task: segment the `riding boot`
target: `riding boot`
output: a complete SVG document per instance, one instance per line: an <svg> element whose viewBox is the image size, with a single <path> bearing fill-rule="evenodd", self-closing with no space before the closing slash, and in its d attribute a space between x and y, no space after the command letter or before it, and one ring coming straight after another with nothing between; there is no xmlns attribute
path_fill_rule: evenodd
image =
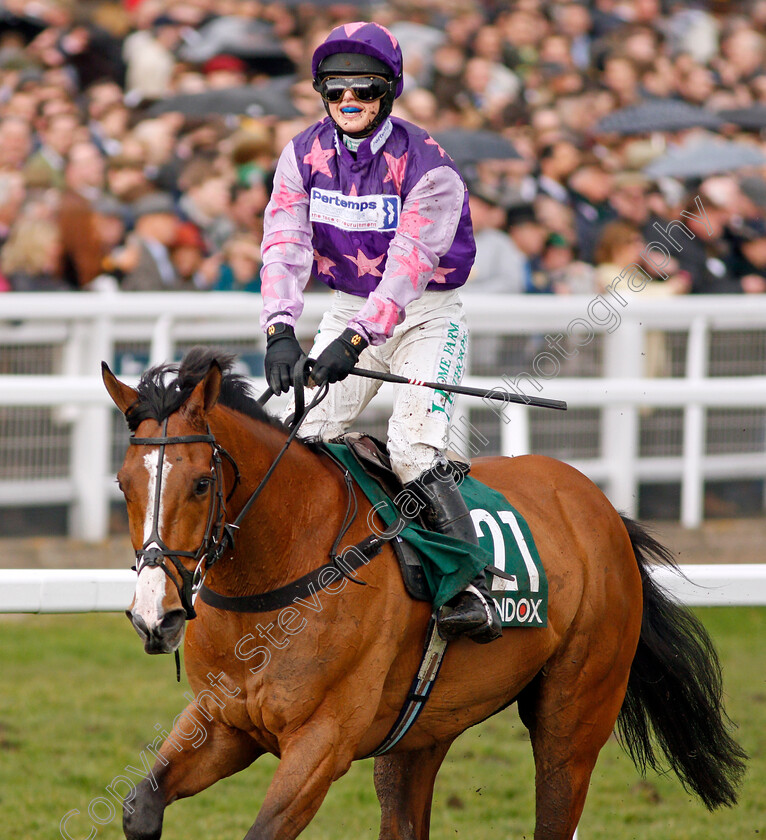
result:
<svg viewBox="0 0 766 840"><path fill-rule="evenodd" d="M468 509L455 481L450 467L445 463L428 470L417 479L404 485L405 489L414 495L422 504L421 519L425 528L462 540L478 548L478 540ZM437 621L438 632L447 642L464 635L479 643L487 643L501 636L502 632L501 623L486 583L485 573L481 571L468 585L441 608Z"/></svg>

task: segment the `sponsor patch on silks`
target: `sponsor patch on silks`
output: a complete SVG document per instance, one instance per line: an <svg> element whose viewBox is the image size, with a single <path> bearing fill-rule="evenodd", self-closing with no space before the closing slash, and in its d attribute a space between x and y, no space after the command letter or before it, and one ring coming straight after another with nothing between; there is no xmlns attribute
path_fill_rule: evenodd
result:
<svg viewBox="0 0 766 840"><path fill-rule="evenodd" d="M341 192L312 188L310 200L310 221L330 225L347 230L368 230L395 231L399 223L401 200L398 195L379 194L360 196L350 196Z"/></svg>
<svg viewBox="0 0 766 840"><path fill-rule="evenodd" d="M502 577L488 569L486 573L488 585L503 626L522 626L547 627L547 579L527 524L517 511L511 508L488 510L478 507L472 507L469 501L470 511L480 546L493 554L495 568L506 574Z"/></svg>

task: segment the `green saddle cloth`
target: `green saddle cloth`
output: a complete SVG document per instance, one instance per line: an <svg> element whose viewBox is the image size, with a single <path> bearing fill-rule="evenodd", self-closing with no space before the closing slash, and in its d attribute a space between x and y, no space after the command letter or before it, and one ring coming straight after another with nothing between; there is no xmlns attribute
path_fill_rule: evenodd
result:
<svg viewBox="0 0 766 840"><path fill-rule="evenodd" d="M469 476L465 476L459 487L475 524L479 540L479 549L453 537L428 530L411 521L399 534L418 551L435 609L439 608L460 591L482 570L487 570L488 583L504 626L547 626L547 579L529 527L521 515L511 506L503 495ZM372 504L387 528L393 526L399 518L395 504L376 481L368 475L344 444L327 444L333 456L344 465ZM497 568L511 578L496 576L489 567Z"/></svg>

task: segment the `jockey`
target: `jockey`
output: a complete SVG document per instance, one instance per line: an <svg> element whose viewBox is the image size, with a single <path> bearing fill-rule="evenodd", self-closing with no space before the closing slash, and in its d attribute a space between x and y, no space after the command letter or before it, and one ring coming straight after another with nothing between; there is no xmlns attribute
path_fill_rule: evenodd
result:
<svg viewBox="0 0 766 840"><path fill-rule="evenodd" d="M332 440L346 431L381 386L379 381L349 375L355 364L416 379L459 384L466 365L467 328L458 289L466 280L476 254L466 187L452 160L424 130L390 115L394 100L402 91L402 54L394 35L376 23L355 22L335 28L313 54L314 87L321 96L328 116L296 136L283 150L276 169L272 196L264 216L261 325L267 336L266 377L274 393L289 391L291 371L302 354L293 327L303 308L303 292L312 274L334 290L332 305L322 320L309 356L316 361L311 375L316 384L338 383L303 423L302 434ZM473 523L446 460L453 395L415 386L397 386L387 434L392 466L405 487L422 504L421 517L426 527L478 545ZM438 613L439 633L448 640L464 634L482 644L501 636L500 622L482 572Z"/></svg>

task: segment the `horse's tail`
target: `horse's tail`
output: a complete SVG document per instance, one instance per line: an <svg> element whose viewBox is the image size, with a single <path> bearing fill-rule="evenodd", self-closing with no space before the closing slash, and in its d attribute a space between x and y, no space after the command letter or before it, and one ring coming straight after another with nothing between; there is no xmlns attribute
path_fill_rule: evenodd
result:
<svg viewBox="0 0 766 840"><path fill-rule="evenodd" d="M660 770L661 757L656 756L652 734L663 755L686 789L698 795L710 810L723 805L732 806L737 802L737 789L744 773L746 754L728 732L732 724L723 707L721 666L709 635L697 618L662 591L648 571L651 560L676 568L672 554L639 525L623 516L642 578L643 596L643 616L639 642L630 672L626 696L617 721L617 730L620 741L642 773L649 767Z"/></svg>

